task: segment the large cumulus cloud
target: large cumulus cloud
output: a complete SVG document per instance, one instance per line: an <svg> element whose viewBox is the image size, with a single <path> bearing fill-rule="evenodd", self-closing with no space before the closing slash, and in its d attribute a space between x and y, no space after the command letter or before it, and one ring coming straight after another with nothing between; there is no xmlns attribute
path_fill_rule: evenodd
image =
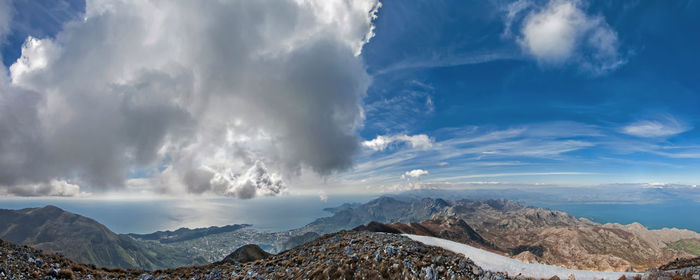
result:
<svg viewBox="0 0 700 280"><path fill-rule="evenodd" d="M363 122L362 98L370 82L359 55L363 46L373 35L372 21L380 5L376 0L336 1L321 0L273 1L153 1L88 1L84 20L67 23L55 38L28 38L20 58L9 69L9 81L0 85L0 186L9 191L23 185L65 182L95 191L126 186L130 177L141 177L142 185L163 192L216 193L243 198L281 193L286 189L285 179L307 169L323 175L349 167L359 144L356 130Z"/></svg>

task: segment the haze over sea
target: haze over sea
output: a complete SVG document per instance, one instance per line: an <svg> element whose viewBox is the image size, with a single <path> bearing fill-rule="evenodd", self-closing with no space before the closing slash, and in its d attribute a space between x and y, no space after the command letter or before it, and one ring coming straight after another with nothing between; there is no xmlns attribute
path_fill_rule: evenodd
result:
<svg viewBox="0 0 700 280"><path fill-rule="evenodd" d="M193 228L197 227L220 226L231 224L252 224L254 228L264 231L278 231L297 228L307 224L318 218L331 215L324 208L355 202L363 203L377 197L377 195L348 195L329 197L327 201L322 201L316 196L295 196L262 198L254 200L206 199L193 200L171 199L129 201L89 199L47 199L43 198L7 199L0 199L0 209L17 209L54 205L68 211L92 218L118 233L148 233L160 230L172 230L182 227ZM692 200L668 200L651 203L555 203L531 202L520 200L523 204L559 210L600 223L616 222L623 224L638 222L651 229L670 227L682 228L700 232L700 203Z"/></svg>
<svg viewBox="0 0 700 280"><path fill-rule="evenodd" d="M669 200L656 203L641 204L633 203L626 203L622 204L610 203L592 203L570 204L565 203L553 204L535 204L536 206L560 210L578 217L584 217L599 223L615 223L626 224L638 222L651 229L657 229L666 227L688 229L698 232L700 232L700 203L692 200Z"/></svg>

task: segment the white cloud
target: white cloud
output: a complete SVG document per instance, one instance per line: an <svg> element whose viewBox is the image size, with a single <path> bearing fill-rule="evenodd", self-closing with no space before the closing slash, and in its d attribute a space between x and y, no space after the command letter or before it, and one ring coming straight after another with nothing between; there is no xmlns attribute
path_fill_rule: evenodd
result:
<svg viewBox="0 0 700 280"><path fill-rule="evenodd" d="M406 143L414 149L426 150L432 148L433 140L424 134L419 134L410 136L403 134L401 135L379 136L378 135L375 139L363 141L361 145L365 147L375 151L383 151L388 148L391 144L399 142L400 143Z"/></svg>
<svg viewBox="0 0 700 280"><path fill-rule="evenodd" d="M571 57L575 48L581 32L585 29L589 28L587 22L586 15L571 2L559 1L552 1L543 11L531 13L525 21L522 31L523 38L520 42L527 51L538 58L547 62L558 63L563 61Z"/></svg>
<svg viewBox="0 0 700 280"><path fill-rule="evenodd" d="M211 183L214 190L222 190L224 195L245 199L252 198L258 196L273 196L284 192L287 188L280 175L276 173L268 171L268 170L261 161L257 161L251 168L241 175L236 175L231 172L214 174Z"/></svg>
<svg viewBox="0 0 700 280"><path fill-rule="evenodd" d="M21 53L21 57L13 64L9 67L12 83L27 87L31 87L31 84L25 84L22 80L23 76L28 75L35 71L40 71L46 68L49 64L50 60L56 57L58 48L50 39L39 39L29 36L26 40L22 47Z"/></svg>
<svg viewBox="0 0 700 280"><path fill-rule="evenodd" d="M652 138L668 137L682 133L693 128L683 123L670 115L663 115L657 119L651 120L641 120L630 124L622 128L623 133L639 137Z"/></svg>
<svg viewBox="0 0 700 280"><path fill-rule="evenodd" d="M426 170L419 169L415 169L410 171L405 172L402 176L402 178L419 178L422 176L427 175L430 173Z"/></svg>
<svg viewBox="0 0 700 280"><path fill-rule="evenodd" d="M559 66L569 63L576 63L582 70L595 74L604 74L615 69L625 63L619 52L619 44L617 34L601 15L589 15L584 11L585 5L584 1L570 0L551 0L544 6L539 6L531 1L519 0L508 6L505 24L506 28L504 35L512 38L511 28L519 27L518 34L516 39L523 51L530 55L543 65L554 66Z"/></svg>
<svg viewBox="0 0 700 280"><path fill-rule="evenodd" d="M372 22L381 4L376 0L341 1L313 0L188 2L184 1L95 1L87 1L84 19L68 23L55 39L28 38L19 60L9 68L12 82L0 84L0 185L9 186L33 184L70 176L82 186L99 191L104 188L125 186L127 170L149 170L154 175L148 178L153 190L176 193L216 193L245 198L257 195L272 195L285 190L284 181L305 170L324 175L350 167L360 145L356 131L365 119L361 101L371 80L359 55L363 45L373 36Z"/></svg>
<svg viewBox="0 0 700 280"><path fill-rule="evenodd" d="M328 194L324 191L320 191L319 195L319 199L323 202L327 202L328 200Z"/></svg>

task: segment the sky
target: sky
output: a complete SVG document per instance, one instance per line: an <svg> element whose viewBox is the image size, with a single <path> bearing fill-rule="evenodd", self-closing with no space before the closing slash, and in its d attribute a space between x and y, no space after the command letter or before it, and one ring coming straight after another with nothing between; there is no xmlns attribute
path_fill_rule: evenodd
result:
<svg viewBox="0 0 700 280"><path fill-rule="evenodd" d="M98 197L171 196L250 198L311 193L322 200L339 193L377 193L426 188L490 188L546 185L568 187L611 184L668 185L697 185L700 181L700 101L700 39L698 35L700 3L692 1L493 0L489 1L293 0L263 1L46 1L0 0L0 169L0 195L12 197L39 196Z"/></svg>

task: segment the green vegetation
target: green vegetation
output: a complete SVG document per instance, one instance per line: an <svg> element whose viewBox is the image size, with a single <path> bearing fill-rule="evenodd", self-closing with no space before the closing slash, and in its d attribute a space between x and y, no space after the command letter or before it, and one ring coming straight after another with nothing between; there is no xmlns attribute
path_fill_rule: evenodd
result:
<svg viewBox="0 0 700 280"><path fill-rule="evenodd" d="M700 256L700 239L684 239L674 242L668 244L668 246L674 249L698 256Z"/></svg>

